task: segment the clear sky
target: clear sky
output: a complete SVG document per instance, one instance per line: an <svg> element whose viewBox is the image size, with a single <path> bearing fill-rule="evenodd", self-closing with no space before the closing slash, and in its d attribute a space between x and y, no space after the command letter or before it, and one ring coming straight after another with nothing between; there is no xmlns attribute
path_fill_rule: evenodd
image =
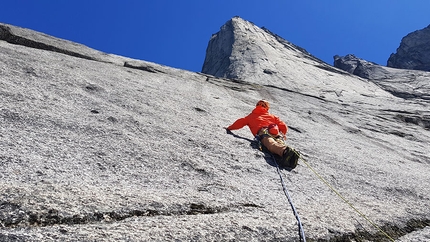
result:
<svg viewBox="0 0 430 242"><path fill-rule="evenodd" d="M193 71L201 71L205 56L206 48L212 34L218 32L221 26L234 16L238 16L255 24L260 27L265 27L285 39L305 49L310 53L328 63L333 65L333 55L354 54L359 57L385 66L390 54L396 52L402 38L409 33L427 27L430 23L430 0L424 0L264 0L81 0L6 0L1 3L0 22L28 28L86 45L97 50Z"/></svg>

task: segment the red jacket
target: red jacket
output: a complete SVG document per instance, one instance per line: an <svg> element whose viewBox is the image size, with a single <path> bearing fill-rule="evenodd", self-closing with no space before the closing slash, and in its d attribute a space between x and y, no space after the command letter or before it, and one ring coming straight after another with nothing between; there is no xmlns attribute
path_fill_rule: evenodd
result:
<svg viewBox="0 0 430 242"><path fill-rule="evenodd" d="M283 134L287 133L288 129L287 125L276 116L269 113L267 109L260 106L257 106L248 116L241 118L237 120L231 125L226 129L231 130L235 130L240 129L247 125L250 129L253 135L256 136L259 130L263 127L267 127L271 124L277 124L279 129Z"/></svg>

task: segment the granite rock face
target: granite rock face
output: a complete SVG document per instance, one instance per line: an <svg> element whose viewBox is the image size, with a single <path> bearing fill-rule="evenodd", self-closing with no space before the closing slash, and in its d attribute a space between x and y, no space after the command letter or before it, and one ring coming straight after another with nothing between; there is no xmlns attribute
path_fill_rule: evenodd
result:
<svg viewBox="0 0 430 242"><path fill-rule="evenodd" d="M400 241L425 241L428 237L430 197L429 101L422 98L399 98L374 83L329 65L267 30L236 17L211 38L203 73L195 73L152 63L103 53L75 43L14 26L0 24L0 209L0 241L298 241L297 222L284 195L278 174L270 156L257 149L250 132L246 128L227 134L223 128L251 111L259 99L264 98L271 102L271 112L281 117L289 126L288 143L301 152L303 159L293 171L282 170L281 174L301 219L308 241L389 241L386 237L333 192L317 175L321 176L338 192L390 236ZM402 92L411 93L406 87Z"/></svg>
<svg viewBox="0 0 430 242"><path fill-rule="evenodd" d="M244 81L261 85L282 87L289 90L330 99L349 93L353 95L389 95L371 82L357 82L354 76L330 65L313 56L304 49L293 44L264 28L259 28L254 24L237 17L235 17L222 26L219 32L213 35L208 45L205 62L201 72L218 77ZM220 56L220 53L232 53L228 56ZM349 98L350 95L343 95ZM228 38L224 36L233 36Z"/></svg>
<svg viewBox="0 0 430 242"><path fill-rule="evenodd" d="M353 54L349 54L343 57L336 55L332 58L334 58L334 67L347 71L349 73L354 74L355 71L358 65L362 63L364 60L358 58L354 55Z"/></svg>
<svg viewBox="0 0 430 242"><path fill-rule="evenodd" d="M425 28L420 30L415 31L405 36L401 41L396 53L391 54L387 62L387 66L395 68L417 70L430 71L430 25Z"/></svg>
<svg viewBox="0 0 430 242"><path fill-rule="evenodd" d="M412 99L417 98L430 100L430 72L392 68L379 65L359 58L351 54L342 57L338 56L334 56L334 66L345 71L363 78L368 79L387 91L396 96L407 99Z"/></svg>
<svg viewBox="0 0 430 242"><path fill-rule="evenodd" d="M368 79L373 79L373 74L377 71L370 71L374 66L378 67L380 66L376 64L359 58L352 54L348 54L348 55L342 57L338 55L334 56L334 67L344 70L352 74Z"/></svg>

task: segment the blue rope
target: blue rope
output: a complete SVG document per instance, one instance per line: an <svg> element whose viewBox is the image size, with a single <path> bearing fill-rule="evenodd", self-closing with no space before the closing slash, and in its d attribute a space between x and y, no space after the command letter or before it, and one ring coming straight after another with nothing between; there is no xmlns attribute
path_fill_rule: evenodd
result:
<svg viewBox="0 0 430 242"><path fill-rule="evenodd" d="M280 178L283 189L284 192L290 204L294 214L298 223L299 233L300 241L306 242L304 231L300 218L294 205L287 189L280 170L279 166L276 161L276 160L272 153L271 155L272 157L275 162L277 170L278 173Z"/></svg>
<svg viewBox="0 0 430 242"><path fill-rule="evenodd" d="M298 224L300 241L306 242L304 231L300 218L294 205L287 189L278 164L275 157L274 156L271 152L268 152L271 156L277 169L277 171L279 175L283 189L284 192L287 198L295 216ZM263 146L261 142L261 138L257 135L255 138L255 141L257 141L259 149L264 152L263 150ZM285 145L285 141L283 139L284 143Z"/></svg>

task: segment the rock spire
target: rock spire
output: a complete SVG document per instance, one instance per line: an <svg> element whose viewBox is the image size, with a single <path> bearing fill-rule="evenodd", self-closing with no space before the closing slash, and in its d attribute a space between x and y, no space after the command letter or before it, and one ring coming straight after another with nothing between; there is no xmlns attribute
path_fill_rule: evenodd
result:
<svg viewBox="0 0 430 242"><path fill-rule="evenodd" d="M396 53L391 54L387 62L387 66L395 68L419 70L430 71L430 25L425 28L413 32L405 36L401 41Z"/></svg>

